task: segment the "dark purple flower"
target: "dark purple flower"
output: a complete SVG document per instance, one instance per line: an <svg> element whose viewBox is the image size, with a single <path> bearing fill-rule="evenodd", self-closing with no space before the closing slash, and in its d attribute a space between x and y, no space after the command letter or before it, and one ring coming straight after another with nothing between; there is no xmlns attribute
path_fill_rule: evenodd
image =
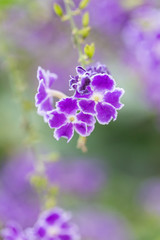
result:
<svg viewBox="0 0 160 240"><path fill-rule="evenodd" d="M109 75L109 72L106 66L99 63L98 63L94 65L89 67L85 70L85 69L79 66L76 69L77 74L75 77L71 77L70 81L69 82L70 90L77 90L77 92L84 95L87 94L87 95L89 94L91 90L89 86L90 86L91 81L91 77L99 73L108 73Z"/></svg>
<svg viewBox="0 0 160 240"><path fill-rule="evenodd" d="M33 229L31 236L33 233L33 239L41 240L39 239L48 240L50 239L55 240L78 240L80 239L80 235L79 237L77 226L70 222L71 217L70 214L66 212L59 208L55 208L50 210L49 210L41 214Z"/></svg>
<svg viewBox="0 0 160 240"><path fill-rule="evenodd" d="M56 103L56 110L53 110L50 114L49 120L48 122L50 127L55 129L54 133L54 137L58 140L62 137L67 138L69 143L74 134L74 130L79 134L82 136L88 136L93 131L95 122L95 118L90 114L86 114L82 112L76 112L79 110L78 103L77 99L71 98L65 98Z"/></svg>
<svg viewBox="0 0 160 240"><path fill-rule="evenodd" d="M68 159L64 159L66 160L62 160L52 163L47 163L46 166L46 174L51 182L54 184L59 187L61 193L75 194L80 196L81 197L85 197L92 196L101 190L105 183L106 177L102 167L98 162L99 161L94 161L94 159L74 159L72 160Z"/></svg>
<svg viewBox="0 0 160 240"><path fill-rule="evenodd" d="M57 75L48 71L46 71L40 67L39 66L37 73L37 77L39 81L39 85L37 91L38 91L35 97L35 101L36 100L35 104L38 109L37 110L38 114L43 116L45 121L49 120L48 119L48 114L46 113L52 110L53 110L53 97L51 93L53 85L53 84L57 78Z"/></svg>

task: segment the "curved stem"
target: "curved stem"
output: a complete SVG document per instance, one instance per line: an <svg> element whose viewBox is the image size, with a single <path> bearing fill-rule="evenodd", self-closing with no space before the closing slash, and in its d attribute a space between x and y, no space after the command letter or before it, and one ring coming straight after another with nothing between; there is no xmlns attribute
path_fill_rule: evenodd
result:
<svg viewBox="0 0 160 240"><path fill-rule="evenodd" d="M60 99L65 98L68 96L63 93L63 92L55 90L48 89L47 92L49 96L55 97Z"/></svg>

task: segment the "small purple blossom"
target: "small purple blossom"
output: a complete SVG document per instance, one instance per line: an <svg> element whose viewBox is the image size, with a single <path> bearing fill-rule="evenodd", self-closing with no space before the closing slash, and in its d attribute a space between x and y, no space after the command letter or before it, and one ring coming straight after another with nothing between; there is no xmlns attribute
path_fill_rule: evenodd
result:
<svg viewBox="0 0 160 240"><path fill-rule="evenodd" d="M123 104L120 103L120 99L123 94L124 94L124 90L120 88L115 88L115 83L113 78L109 75L105 73L103 74L97 74L92 77L91 78L91 86L90 84L91 89L90 94L89 93L86 97L82 96L84 98L79 100L79 106L81 110L85 113L89 114L93 114L97 119L100 124L108 124L112 119L116 121L117 115L117 110L122 108ZM76 92L75 97L79 97L79 96Z"/></svg>
<svg viewBox="0 0 160 240"><path fill-rule="evenodd" d="M49 210L41 214L32 231L33 237L33 239L41 240L40 239L46 240L50 239L57 240L79 240L80 238L78 232L77 226L70 222L71 217L69 213L63 211L63 210L59 208L56 208Z"/></svg>
<svg viewBox="0 0 160 240"><path fill-rule="evenodd" d="M48 117L48 116L47 112L52 110L53 108L53 97L50 93L50 89L51 91L52 89L53 84L57 78L57 75L48 71L46 71L40 67L39 66L37 73L37 77L39 81L39 85L37 91L38 91L35 97L35 106L36 104L38 114L43 116L45 121L47 121Z"/></svg>
<svg viewBox="0 0 160 240"><path fill-rule="evenodd" d="M74 134L74 130L79 134L82 136L86 136L90 135L91 131L93 131L95 122L95 118L90 114L86 114L82 112L76 112L79 110L78 103L77 99L71 98L66 98L61 100L56 104L57 108L51 112L50 113L49 122L48 120L50 128L55 128L54 135L54 137L58 140L62 137L64 137L68 139L68 143L70 141Z"/></svg>

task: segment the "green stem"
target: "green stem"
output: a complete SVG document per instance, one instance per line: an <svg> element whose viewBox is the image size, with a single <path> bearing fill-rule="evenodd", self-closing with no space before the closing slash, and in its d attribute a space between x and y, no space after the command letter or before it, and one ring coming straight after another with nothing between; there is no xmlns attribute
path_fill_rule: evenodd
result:
<svg viewBox="0 0 160 240"><path fill-rule="evenodd" d="M78 30L77 26L76 26L72 13L72 9L71 11L70 5L68 0L64 0L64 2L66 10L67 15L68 15L71 27L73 36L74 38L74 42L77 47L79 56L79 61L83 67L85 66L85 62L83 52L81 48L80 40L77 32Z"/></svg>

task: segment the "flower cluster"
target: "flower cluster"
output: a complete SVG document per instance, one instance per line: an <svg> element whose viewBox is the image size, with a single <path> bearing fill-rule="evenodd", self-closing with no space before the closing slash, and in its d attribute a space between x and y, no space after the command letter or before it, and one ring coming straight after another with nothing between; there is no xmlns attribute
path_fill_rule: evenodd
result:
<svg viewBox="0 0 160 240"><path fill-rule="evenodd" d="M73 96L69 97L60 92L53 89L52 85L56 79L56 75L44 70L39 67L37 77L39 81L38 93L36 95L36 105L38 109L38 113L43 116L45 121L47 121L50 127L55 129L54 133L54 137L58 140L62 137L67 138L68 142L70 141L74 134L74 130L80 135L84 137L89 136L94 129L96 120L101 124L108 124L112 119L116 121L117 115L117 110L122 108L123 104L120 103L120 99L124 92L122 88L115 88L115 82L105 65L98 64L96 65L85 69L80 66L76 68L77 74L76 76L71 76L69 82L70 90L74 91ZM53 104L53 98L59 98L60 100Z"/></svg>
<svg viewBox="0 0 160 240"><path fill-rule="evenodd" d="M58 208L53 208L55 209L52 209L42 213L33 228L29 228L23 231L17 224L13 223L9 225L4 229L0 232L4 240L30 240L28 239L37 240L41 240L39 239L48 240L50 239L55 240L78 240L80 239L76 225L72 224L70 221L71 215Z"/></svg>

